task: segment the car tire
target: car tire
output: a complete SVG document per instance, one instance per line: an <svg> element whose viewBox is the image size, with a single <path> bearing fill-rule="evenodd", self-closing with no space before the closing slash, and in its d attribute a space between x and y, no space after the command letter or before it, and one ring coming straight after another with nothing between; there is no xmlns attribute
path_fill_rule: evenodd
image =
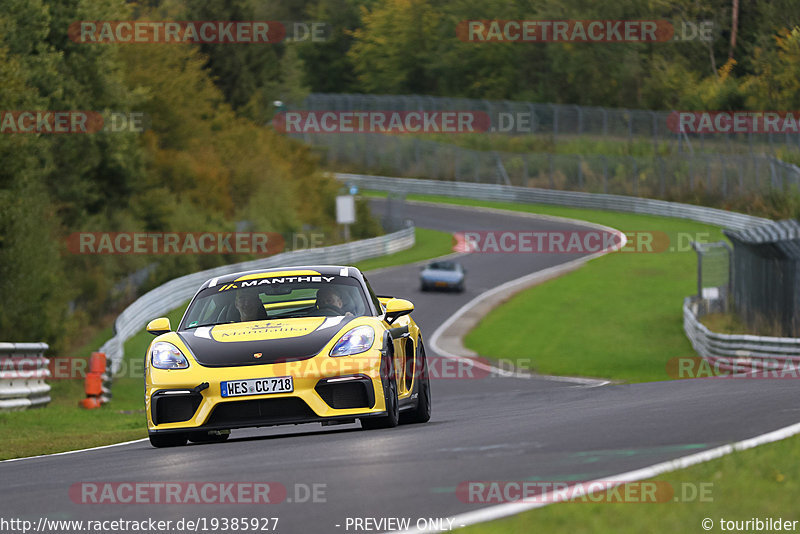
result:
<svg viewBox="0 0 800 534"><path fill-rule="evenodd" d="M431 416L431 406L430 383L426 354L421 339L418 345L418 358L420 373L419 371L420 380L418 380L414 389L418 396L416 406L411 410L401 413L400 424L407 424L424 423L429 421Z"/></svg>
<svg viewBox="0 0 800 534"><path fill-rule="evenodd" d="M456 286L456 291L460 293L464 292L465 288L463 281Z"/></svg>
<svg viewBox="0 0 800 534"><path fill-rule="evenodd" d="M420 288L421 292L425 292L428 291L428 287L425 283L421 283L421 287Z"/></svg>
<svg viewBox="0 0 800 534"><path fill-rule="evenodd" d="M216 434L215 432L214 434L207 432L193 432L188 435L188 440L194 443L221 443L226 441L230 435L230 430L226 433Z"/></svg>
<svg viewBox="0 0 800 534"><path fill-rule="evenodd" d="M399 403L396 376L394 371L393 354L388 350L382 362L382 373L383 390L386 407L386 415L377 417L361 418L361 428L369 430L396 427L399 423Z"/></svg>
<svg viewBox="0 0 800 534"><path fill-rule="evenodd" d="M188 436L184 433L170 433L166 434L158 433L149 433L149 439L152 446L157 448L161 448L182 446L187 443Z"/></svg>

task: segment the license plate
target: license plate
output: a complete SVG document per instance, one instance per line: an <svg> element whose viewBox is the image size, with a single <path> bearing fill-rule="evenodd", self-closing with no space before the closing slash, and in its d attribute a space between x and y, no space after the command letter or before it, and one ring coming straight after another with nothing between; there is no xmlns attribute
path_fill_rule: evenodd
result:
<svg viewBox="0 0 800 534"><path fill-rule="evenodd" d="M221 397L228 397L269 394L293 392L293 378L290 376L283 377L275 377L227 381L221 382Z"/></svg>
<svg viewBox="0 0 800 534"><path fill-rule="evenodd" d="M434 284L438 287L447 287L448 285L448 283L447 282L443 282L439 281L441 282L437 282Z"/></svg>

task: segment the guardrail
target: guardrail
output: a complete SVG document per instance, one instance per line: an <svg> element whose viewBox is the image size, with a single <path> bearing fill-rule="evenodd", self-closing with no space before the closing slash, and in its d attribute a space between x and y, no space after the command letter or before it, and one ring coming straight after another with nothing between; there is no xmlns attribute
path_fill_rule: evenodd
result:
<svg viewBox="0 0 800 534"><path fill-rule="evenodd" d="M44 380L50 376L48 365L49 360L42 354L48 349L48 345L44 343L0 343L0 411L7 411L22 410L35 406L42 406L50 402L50 387Z"/></svg>
<svg viewBox="0 0 800 534"><path fill-rule="evenodd" d="M717 369L739 373L750 371L792 371L800 368L800 338L771 337L750 335L734 335L715 333L700 323L697 316L699 303L697 297L687 297L684 301L683 310L684 329L695 351Z"/></svg>
<svg viewBox="0 0 800 534"><path fill-rule="evenodd" d="M743 229L772 222L768 219L718 209L675 202L619 195L565 191L502 185L404 178L395 178L356 174L338 173L334 175L341 181L359 186L360 188L406 194L411 193L489 200L553 205L636 213L681 218L733 229Z"/></svg>
<svg viewBox="0 0 800 534"><path fill-rule="evenodd" d="M149 320L165 314L187 302L191 298L202 283L209 279L235 272L273 267L284 265L334 264L347 265L370 258L393 253L409 248L415 244L414 227L408 227L397 232L373 238L340 245L282 253L265 258L227 265L183 276L172 280L150 291L128 306L116 319L114 325L114 336L99 348L99 352L105 353L112 363L112 372L116 373L119 369L124 353L124 343L143 328Z"/></svg>

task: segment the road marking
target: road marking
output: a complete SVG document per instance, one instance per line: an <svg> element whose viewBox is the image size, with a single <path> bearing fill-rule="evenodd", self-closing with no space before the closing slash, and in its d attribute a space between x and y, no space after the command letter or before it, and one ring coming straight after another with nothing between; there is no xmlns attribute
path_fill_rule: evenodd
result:
<svg viewBox="0 0 800 534"><path fill-rule="evenodd" d="M26 460L66 455L98 450L138 443L148 441L148 438L144 438L136 440L89 448L48 454L46 454L28 457L16 458L4 460L0 460L0 463L5 463Z"/></svg>
<svg viewBox="0 0 800 534"><path fill-rule="evenodd" d="M786 427L741 441L659 463L639 469L598 479L579 486L571 486L572 491L549 492L539 497L537 502L524 502L518 501L491 506L446 518L456 524L467 526L503 518L563 501L568 494L577 497L597 492L585 490L594 484L606 490L626 482L632 482L652 478L661 474L681 469L722 457L737 451L741 451L788 438L800 433L800 422ZM438 531L414 528L409 530L392 533L415 534ZM609 485L610 480L620 484Z"/></svg>

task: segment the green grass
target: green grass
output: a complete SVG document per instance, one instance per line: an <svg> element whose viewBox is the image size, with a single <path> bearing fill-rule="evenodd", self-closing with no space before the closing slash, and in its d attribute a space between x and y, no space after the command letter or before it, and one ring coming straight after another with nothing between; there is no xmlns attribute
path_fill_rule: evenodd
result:
<svg viewBox="0 0 800 534"><path fill-rule="evenodd" d="M451 234L429 229L415 228L415 244L412 248L389 255L369 259L354 264L362 271L367 271L399 265L413 263L452 253L453 242Z"/></svg>
<svg viewBox="0 0 800 534"><path fill-rule="evenodd" d="M51 380L51 402L47 407L20 412L0 413L0 460L5 459L53 453L104 445L147 437L143 398L143 358L152 337L143 329L125 343L125 356L119 374L115 377L112 388L113 400L97 410L84 410L77 405L84 397L84 380ZM371 259L357 264L363 271L414 262L451 253L452 239L448 233L416 228L416 242L414 247L388 256ZM98 332L82 347L71 352L70 357L86 357L111 337L111 327ZM177 325L188 303L167 314L173 326Z"/></svg>
<svg viewBox="0 0 800 534"><path fill-rule="evenodd" d="M796 459L800 453L800 437L795 437L732 454L682 470L665 474L654 479L669 483L679 496L685 488L687 497L691 495L691 488L708 490L709 500L692 499L686 502L646 503L599 503L573 502L551 505L504 519L460 529L464 534L487 534L491 533L520 534L532 532L569 532L574 534L668 532L704 532L700 522L707 517L714 521L712 532L721 532L720 519L742 521L754 518L781 518L785 520L800 520L800 511L796 504L800 489Z"/></svg>
<svg viewBox="0 0 800 534"><path fill-rule="evenodd" d="M465 337L465 345L483 356L513 362L521 368L548 374L603 377L627 381L649 381L670 379L665 368L669 359L696 356L682 329L682 304L684 297L696 292L696 254L688 245L689 237L714 242L723 238L719 228L687 220L575 208L446 198L423 195L408 195L408 200L422 200L472 206L483 206L579 219L606 225L626 232L663 231L675 241L677 250L658 253L613 253L592 261L577 271L520 293L490 313Z"/></svg>

